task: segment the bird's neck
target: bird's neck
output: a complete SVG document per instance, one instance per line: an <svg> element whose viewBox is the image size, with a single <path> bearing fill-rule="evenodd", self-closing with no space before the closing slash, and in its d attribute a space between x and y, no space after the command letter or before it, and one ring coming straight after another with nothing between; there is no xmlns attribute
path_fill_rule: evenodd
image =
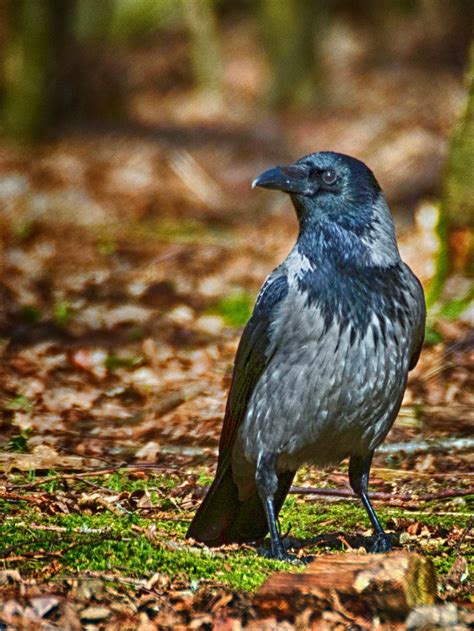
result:
<svg viewBox="0 0 474 631"><path fill-rule="evenodd" d="M360 271L369 268L389 268L400 262L400 255L397 247L393 225L391 221L386 221L377 217L364 226L363 230L354 230L349 227L345 227L335 222L322 220L313 221L311 225L300 223L300 231L296 247L301 255L307 258L312 267L330 267L342 273L348 273Z"/></svg>

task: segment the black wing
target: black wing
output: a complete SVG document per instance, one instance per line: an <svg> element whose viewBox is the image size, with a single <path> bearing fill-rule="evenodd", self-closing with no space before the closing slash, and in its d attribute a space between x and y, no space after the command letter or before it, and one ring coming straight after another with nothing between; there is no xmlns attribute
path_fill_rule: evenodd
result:
<svg viewBox="0 0 474 631"><path fill-rule="evenodd" d="M228 398L220 440L218 465L222 462L233 445L237 431L243 419L249 399L259 378L272 355L270 336L273 315L276 307L286 296L288 292L288 283L286 275L279 270L268 277L259 295L252 315L243 332L236 355L231 386Z"/></svg>
<svg viewBox="0 0 474 631"><path fill-rule="evenodd" d="M410 359L409 370L412 370L416 365L420 356L424 340L425 333L426 307L423 289L418 279L406 265L412 280L413 291L410 292L414 302L413 308L417 315L416 322L416 326L414 334L414 341L412 354Z"/></svg>

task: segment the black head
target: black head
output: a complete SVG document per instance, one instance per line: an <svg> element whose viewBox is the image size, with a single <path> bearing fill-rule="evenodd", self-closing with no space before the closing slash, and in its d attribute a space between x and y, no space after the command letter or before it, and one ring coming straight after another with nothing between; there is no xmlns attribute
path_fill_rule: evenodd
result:
<svg viewBox="0 0 474 631"><path fill-rule="evenodd" d="M353 238L357 240L357 245L364 248L367 260L388 264L399 257L391 216L382 194L381 189L371 170L362 162L350 156L333 152L320 152L308 155L287 166L280 166L267 170L255 179L252 185L286 192L290 195L296 210L300 225L300 238L310 235L314 243L316 235L322 233L333 242L337 239L344 254L354 246Z"/></svg>
<svg viewBox="0 0 474 631"><path fill-rule="evenodd" d="M308 213L343 224L357 224L368 220L367 213L380 195L381 189L371 170L362 162L349 156L333 152L321 152L308 155L288 166L279 166L264 172L255 179L252 186L281 190L290 194L301 220Z"/></svg>

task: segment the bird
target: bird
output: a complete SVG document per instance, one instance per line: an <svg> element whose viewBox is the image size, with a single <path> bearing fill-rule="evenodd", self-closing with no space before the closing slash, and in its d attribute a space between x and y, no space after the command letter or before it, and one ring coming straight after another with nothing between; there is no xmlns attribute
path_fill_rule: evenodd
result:
<svg viewBox="0 0 474 631"><path fill-rule="evenodd" d="M369 473L375 449L382 443L394 422L402 402L409 372L417 364L424 338L426 310L423 289L418 279L400 256L392 216L381 189L372 171L357 158L328 151L309 154L290 165L267 169L254 180L252 186L289 193L300 226L296 243L284 261L269 274L259 293L251 316L243 331L236 355L220 439L216 474L187 531L187 537L211 547L232 543L259 542L270 532L271 548L266 555L278 560L290 559L280 532L278 516L298 468L304 464L323 469L336 466L349 457L349 484L364 506L374 532L372 552L388 552L393 547L372 506L368 494Z"/></svg>

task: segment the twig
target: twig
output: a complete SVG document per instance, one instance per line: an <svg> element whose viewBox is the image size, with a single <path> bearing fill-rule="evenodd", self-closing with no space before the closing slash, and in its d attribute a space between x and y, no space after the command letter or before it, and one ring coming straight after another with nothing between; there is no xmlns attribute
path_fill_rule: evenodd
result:
<svg viewBox="0 0 474 631"><path fill-rule="evenodd" d="M137 510L140 511L140 514L147 513L145 514L152 513L154 519L161 521L185 522L189 521L192 517L194 513L188 513L180 517L173 516L168 513L161 510L160 507L137 507Z"/></svg>
<svg viewBox="0 0 474 631"><path fill-rule="evenodd" d="M44 484L47 484L56 481L71 480L75 480L88 477L98 477L100 476L114 473L121 468L123 468L123 465L117 465L117 466L104 469L92 470L80 473L64 474L58 474L38 479L33 482L24 484L10 485L6 486L8 490L13 489L23 489L28 490Z"/></svg>
<svg viewBox="0 0 474 631"><path fill-rule="evenodd" d="M42 485L57 481L72 480L78 480L89 477L98 477L115 473L122 469L138 471L149 469L171 472L175 472L176 468L148 463L144 463L130 464L122 463L115 466L101 469L94 469L83 472L66 474L62 473L38 479L31 483L19 484L11 484L6 487L8 491L19 489L29 490Z"/></svg>
<svg viewBox="0 0 474 631"><path fill-rule="evenodd" d="M436 510L436 516L445 516L461 518L470 517L473 515L469 512L455 511L444 511ZM407 507L407 509L411 515L422 515L427 516L427 510L418 510Z"/></svg>
<svg viewBox="0 0 474 631"><path fill-rule="evenodd" d="M45 531L60 532L72 532L72 533L85 535L92 534L98 534L102 535L111 533L111 529L95 529L73 528L68 528L59 526L51 525L29 524L19 522L21 523L17 523L15 527L19 528L23 528L31 530Z"/></svg>
<svg viewBox="0 0 474 631"><path fill-rule="evenodd" d="M426 501L442 499L454 497L459 497L474 494L474 487L469 487L464 489L452 489L442 490L437 493L415 495L411 494L401 494L380 492L368 493L371 499L383 501L392 500L398 500L399 502L422 501ZM350 489L324 489L312 487L291 486L289 492L295 494L326 496L352 499L357 497Z"/></svg>
<svg viewBox="0 0 474 631"><path fill-rule="evenodd" d="M438 478L445 480L451 477L459 477L463 478L474 477L474 472L453 471L440 473L429 473L412 470L394 469L374 466L371 469L371 475L378 475L390 477L421 477L433 479ZM347 477L347 473L337 472L332 472L331 476L342 476Z"/></svg>
<svg viewBox="0 0 474 631"><path fill-rule="evenodd" d="M206 204L219 209L225 207L227 201L223 190L219 185L217 181L210 176L189 152L185 150L175 150L171 155L169 162L170 166L173 171L193 194L204 200Z"/></svg>
<svg viewBox="0 0 474 631"><path fill-rule="evenodd" d="M471 529L474 522L474 515L471 515L470 519L469 519L468 523L462 533L455 549L456 555L459 555L461 546L463 545L465 538L466 540L467 535Z"/></svg>
<svg viewBox="0 0 474 631"><path fill-rule="evenodd" d="M396 453L403 452L407 453L424 452L434 453L454 449L459 450L468 450L474 448L474 438L453 438L439 439L432 441L424 441L426 440L395 443L388 443L378 448L377 453Z"/></svg>
<svg viewBox="0 0 474 631"><path fill-rule="evenodd" d="M123 577L116 575L106 574L96 571L89 571L87 572L82 572L72 575L63 575L59 578L54 578L51 580L59 580L63 581L68 579L76 581L82 579L88 579L95 578L107 582L111 582L121 584L135 588L146 593L156 595L157 591L149 588L145 586L147 581L140 579L134 579L130 577Z"/></svg>

